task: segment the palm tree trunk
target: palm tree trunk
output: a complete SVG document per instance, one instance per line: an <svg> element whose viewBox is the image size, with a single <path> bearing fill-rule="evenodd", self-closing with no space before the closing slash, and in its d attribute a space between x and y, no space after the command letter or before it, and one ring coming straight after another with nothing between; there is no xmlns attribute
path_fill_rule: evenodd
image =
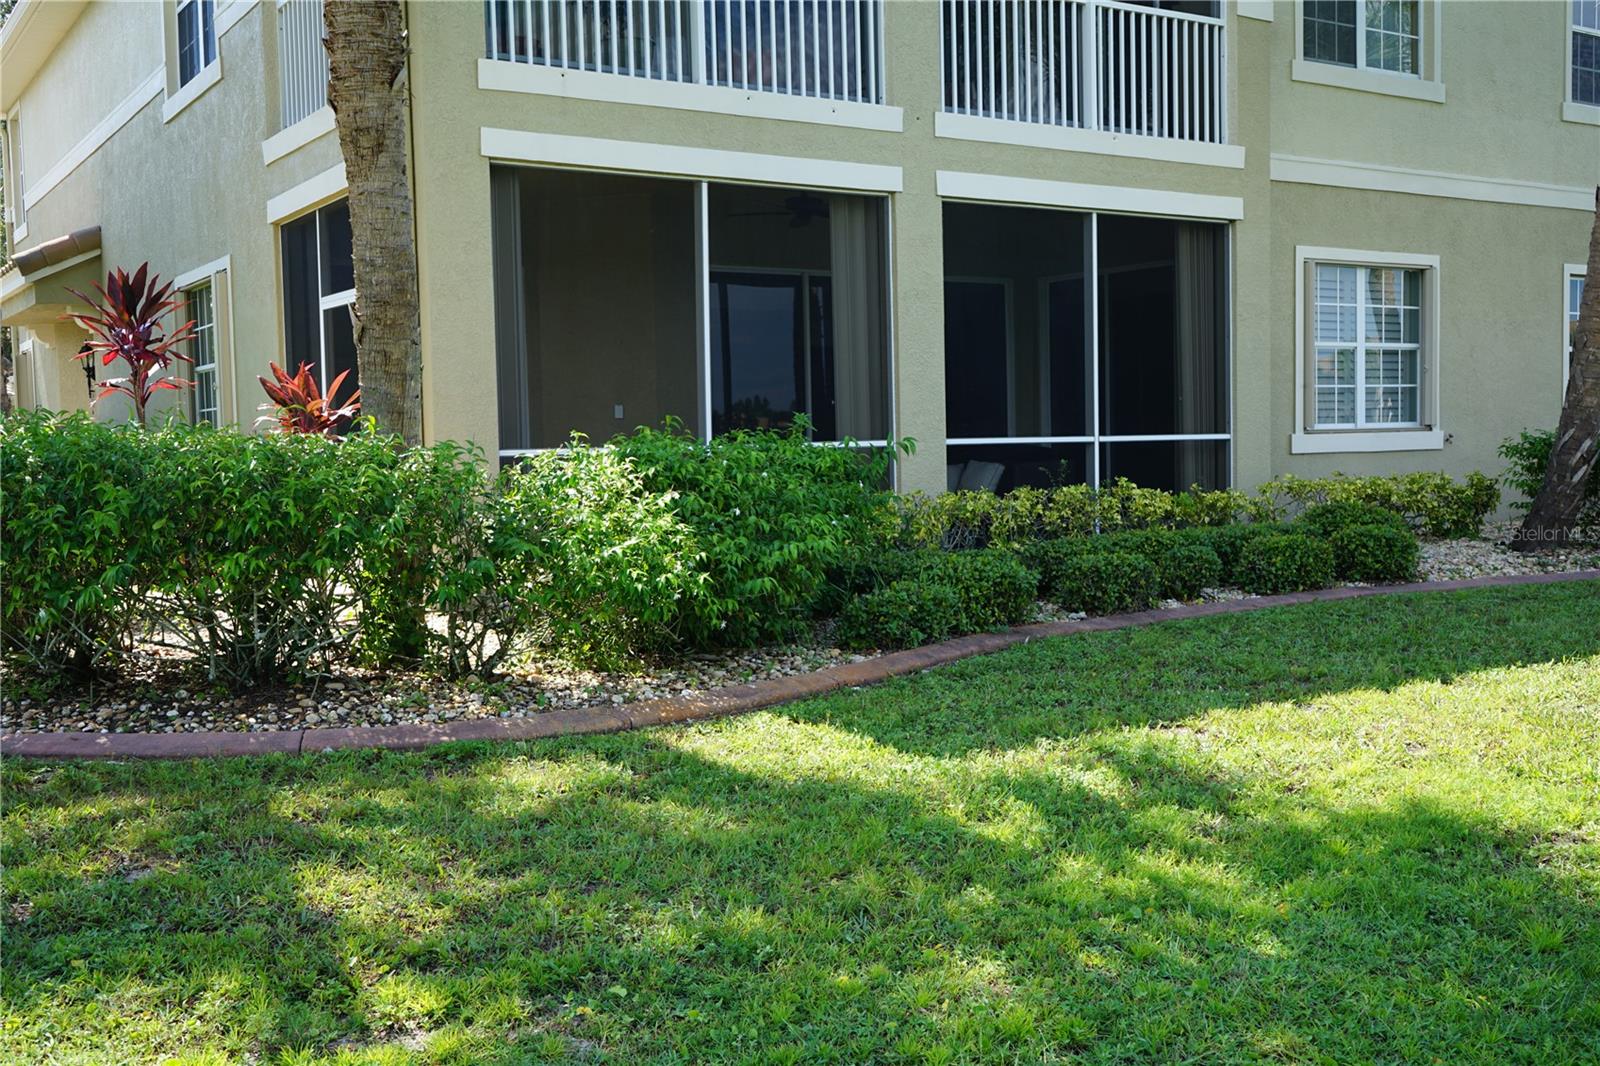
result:
<svg viewBox="0 0 1600 1066"><path fill-rule="evenodd" d="M374 417L380 427L415 445L421 438L421 368L417 270L411 196L406 167L406 90L402 79L406 69L407 51L400 0L325 0L324 19L330 66L328 92L345 164L353 239L357 362L364 414Z"/></svg>
<svg viewBox="0 0 1600 1066"><path fill-rule="evenodd" d="M1596 188L1596 215L1591 234L1586 275L1573 344L1572 365L1558 429L1544 482L1513 542L1520 551L1535 551L1542 547L1563 545L1574 540L1589 481L1600 453L1600 187Z"/></svg>

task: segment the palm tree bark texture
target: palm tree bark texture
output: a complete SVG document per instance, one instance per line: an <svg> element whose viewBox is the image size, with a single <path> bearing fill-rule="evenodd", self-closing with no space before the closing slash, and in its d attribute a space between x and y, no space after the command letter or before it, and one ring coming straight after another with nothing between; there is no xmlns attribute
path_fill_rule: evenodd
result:
<svg viewBox="0 0 1600 1066"><path fill-rule="evenodd" d="M1536 551L1543 547L1564 545L1576 538L1578 520L1585 502L1586 489L1600 453L1600 187L1596 188L1596 213L1591 232L1586 274L1573 344L1570 374L1555 440L1543 484L1513 542L1520 551Z"/></svg>
<svg viewBox="0 0 1600 1066"><path fill-rule="evenodd" d="M324 25L330 68L328 91L346 170L356 293L354 308L358 374L365 414L373 417L381 429L400 435L409 445L420 442L422 432L420 327L412 197L407 175L406 84L407 43L400 0L325 0Z"/></svg>

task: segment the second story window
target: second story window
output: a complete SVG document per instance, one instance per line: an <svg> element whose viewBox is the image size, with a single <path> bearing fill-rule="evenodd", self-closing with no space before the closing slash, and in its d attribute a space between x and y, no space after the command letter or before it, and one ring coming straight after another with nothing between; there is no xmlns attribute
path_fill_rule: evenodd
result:
<svg viewBox="0 0 1600 1066"><path fill-rule="evenodd" d="M1418 0L1306 0L1302 28L1305 59L1316 62L1416 76L1421 74L1420 50L1421 28Z"/></svg>
<svg viewBox="0 0 1600 1066"><path fill-rule="evenodd" d="M1571 100L1575 103L1600 106L1600 0L1574 0L1572 8L1571 57Z"/></svg>
<svg viewBox="0 0 1600 1066"><path fill-rule="evenodd" d="M181 0L177 8L177 24L178 86L183 86L216 60L217 50L214 11L214 0Z"/></svg>

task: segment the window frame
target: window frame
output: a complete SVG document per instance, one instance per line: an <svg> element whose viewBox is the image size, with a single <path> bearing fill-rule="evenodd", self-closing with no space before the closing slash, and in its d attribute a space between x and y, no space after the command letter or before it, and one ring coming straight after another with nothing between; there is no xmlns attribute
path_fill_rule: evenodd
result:
<svg viewBox="0 0 1600 1066"><path fill-rule="evenodd" d="M1366 24L1364 2L1357 0L1356 64L1351 66L1308 57L1305 50L1306 0L1295 0L1295 50L1291 68L1291 80L1443 104L1445 100L1442 57L1443 4L1437 0L1417 0L1418 24L1416 73L1407 73L1366 65Z"/></svg>
<svg viewBox="0 0 1600 1066"><path fill-rule="evenodd" d="M1587 282L1587 268L1585 264L1569 263L1563 265L1561 294L1562 358L1562 395L1564 396L1569 383L1572 360L1572 334L1578 311L1571 305L1572 285L1574 281L1579 282L1580 301L1582 288Z"/></svg>
<svg viewBox="0 0 1600 1066"><path fill-rule="evenodd" d="M317 382L325 397L330 383L328 345L328 331L324 325L327 311L354 307L357 289L353 286L337 292L325 293L322 288L326 274L324 267L323 211L348 200L348 192L342 193L295 214L278 220L274 224L276 249L278 261L277 277L280 297L278 324L281 329L279 351L284 369L292 374L297 371L288 354L288 336L289 296L284 277L287 265L283 258L283 234L285 227L311 219L313 224L312 243L315 253L314 276L317 295L315 319L317 326ZM341 398L349 396L359 385L359 355L356 380L347 380L341 391Z"/></svg>
<svg viewBox="0 0 1600 1066"><path fill-rule="evenodd" d="M1290 453L1346 453L1443 449L1444 438L1439 400L1440 365L1439 324L1440 260L1438 255L1297 245L1295 268L1295 418ZM1314 268L1319 265L1420 270L1418 422L1414 424L1366 423L1361 418L1365 385L1363 369L1358 356L1357 376L1358 422L1353 426L1315 424L1315 405Z"/></svg>
<svg viewBox="0 0 1600 1066"><path fill-rule="evenodd" d="M216 428L221 426L221 410L219 340L216 292L212 277L208 276L180 290L184 299L183 316L196 324L191 342L191 378L189 413L192 425L204 420ZM200 386L202 375L210 375L211 394L213 406L205 409L200 406ZM208 318L202 326L192 308L196 295L202 292L209 307ZM209 346L209 363L200 362L200 349L203 340Z"/></svg>
<svg viewBox="0 0 1600 1066"><path fill-rule="evenodd" d="M224 28L218 21L217 0L166 0L162 7L166 41L165 69L166 93L162 108L162 123L169 122L220 80L222 68L221 41ZM184 79L182 69L182 11L197 4L199 43L201 64L189 78ZM209 60L206 48L208 39L210 44ZM206 33L208 25L210 30L209 39Z"/></svg>
<svg viewBox="0 0 1600 1066"><path fill-rule="evenodd" d="M22 146L19 104L6 116L4 175L8 192L6 198L8 252L12 253L27 236L27 211L25 199L25 163Z"/></svg>
<svg viewBox="0 0 1600 1066"><path fill-rule="evenodd" d="M1565 17L1565 31L1564 35L1565 53L1561 66L1564 78L1562 118L1567 121L1600 126L1600 99L1593 101L1581 101L1576 98L1574 90L1574 50L1578 35L1582 34L1600 39L1600 29L1579 28L1578 23L1578 5L1582 0L1568 0L1563 5Z"/></svg>

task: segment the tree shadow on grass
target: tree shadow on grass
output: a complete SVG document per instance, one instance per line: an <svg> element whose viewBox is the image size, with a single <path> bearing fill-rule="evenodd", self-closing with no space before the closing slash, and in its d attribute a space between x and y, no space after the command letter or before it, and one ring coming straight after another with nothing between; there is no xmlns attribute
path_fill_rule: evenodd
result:
<svg viewBox="0 0 1600 1066"><path fill-rule="evenodd" d="M91 989L102 1011L129 1013L168 996L170 1019L201 1018L199 1033L169 1035L167 1047L231 1044L234 1052L380 1060L389 1052L463 1061L941 1061L1030 1061L1072 1053L1090 1061L1400 1060L1439 1053L1448 1061L1578 1061L1599 1048L1597 901L1546 843L1470 808L1422 795L1340 803L1309 797L1198 757L1179 734L1106 730L1077 758L961 759L903 751L833 724L766 716L703 728L522 746L156 767L70 767L7 771L16 816L6 900L31 905L26 921L7 919L6 1010L24 1018ZM131 881L90 867L111 851L156 872ZM163 817L157 831L141 832L127 799ZM133 1044L99 1049L108 1061L149 1057Z"/></svg>

